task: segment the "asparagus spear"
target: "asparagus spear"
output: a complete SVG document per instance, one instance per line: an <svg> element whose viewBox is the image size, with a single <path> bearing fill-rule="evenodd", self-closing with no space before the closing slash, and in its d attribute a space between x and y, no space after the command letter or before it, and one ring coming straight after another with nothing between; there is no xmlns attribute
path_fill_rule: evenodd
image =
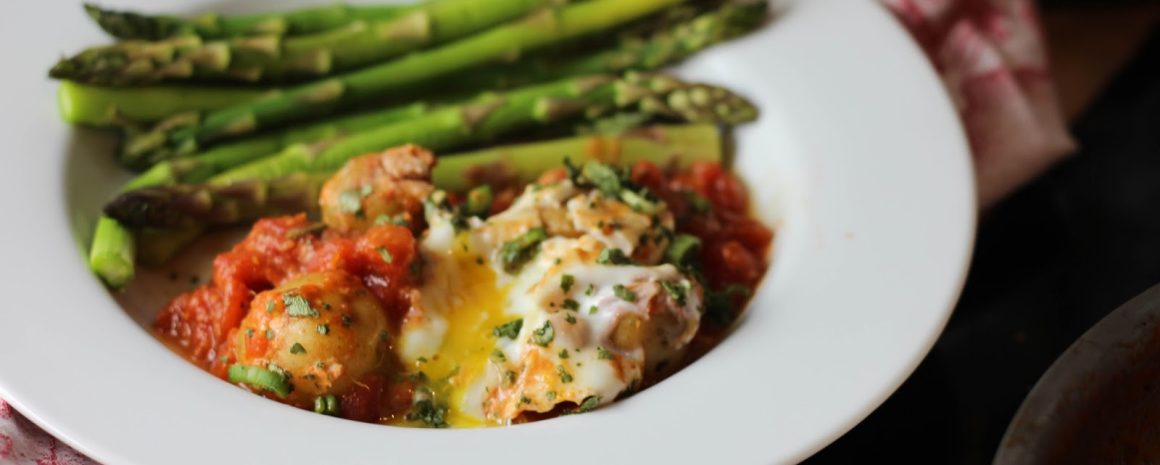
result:
<svg viewBox="0 0 1160 465"><path fill-rule="evenodd" d="M630 71L653 71L682 60L706 48L751 32L761 26L768 18L768 2L757 2L746 4L728 3L713 11L648 32L628 35L612 46L576 57L540 56L508 65L491 66L472 72L471 79L436 83L439 89L457 88L468 89L478 88L501 89L578 75Z"/></svg>
<svg viewBox="0 0 1160 465"><path fill-rule="evenodd" d="M546 171L563 165L565 157L574 161L595 160L627 166L638 161L649 161L664 166L674 165L682 167L697 161L721 162L724 147L720 128L714 124L691 124L676 126L653 126L614 135L592 135L541 142L497 147L441 157L433 172L433 184L440 189L455 192L463 192L473 187L471 172L479 167L510 173L517 182L530 183Z"/></svg>
<svg viewBox="0 0 1160 465"><path fill-rule="evenodd" d="M183 229L206 225L233 224L267 215L275 215L314 210L317 206L318 193L329 174L319 174L295 173L288 176L268 181L261 180L222 185L209 184L143 188L125 193L106 206L104 213L124 225L133 228Z"/></svg>
<svg viewBox="0 0 1160 465"><path fill-rule="evenodd" d="M719 128L711 123L680 126L660 126L637 132L611 136L596 135L539 143L501 147L442 157L433 174L433 184L442 189L464 192L469 186L470 171L476 166L499 167L510 170L520 182L530 182L545 170L562 165L565 158L613 161L626 164L641 160L664 164L686 165L695 161L719 161L722 157L723 144ZM263 180L258 179L230 184L202 184L140 189L123 194L106 207L105 214L135 228L190 228L238 224L265 216L318 210L317 198L321 185L330 177L331 172L295 173L285 177Z"/></svg>
<svg viewBox="0 0 1160 465"><path fill-rule="evenodd" d="M355 115L300 127L220 146L192 157L170 160L158 164L125 185L121 192L156 186L166 186L178 183L198 183L223 170L257 159L288 146L301 143L315 143L344 134L408 119L430 111L430 107L422 102L403 107ZM105 216L98 220L89 252L89 266L110 288L119 289L131 281L134 273L135 244L133 232L117 221ZM187 236L196 237L196 232Z"/></svg>
<svg viewBox="0 0 1160 465"><path fill-rule="evenodd" d="M180 124L159 123L153 132L138 136L142 141L130 141L122 157L131 162L138 159L163 159L175 154L196 152L200 146L240 136L334 110L342 104L384 98L399 90L497 60L608 29L679 3L684 0L589 0L534 15L440 47L291 89L277 96L206 113L200 118Z"/></svg>
<svg viewBox="0 0 1160 465"><path fill-rule="evenodd" d="M50 77L100 84L127 85L164 81L217 80L252 82L319 77L392 58L428 46L460 38L527 14L558 0L494 0L484 3L474 0L442 0L423 5L400 16L379 21L356 20L340 28L311 35L286 37L267 35L207 41L198 36L184 35L157 41L128 41L106 46L90 48L73 57L59 61L50 71Z"/></svg>
<svg viewBox="0 0 1160 465"><path fill-rule="evenodd" d="M179 113L214 110L243 102L252 101L267 95L272 91L250 88L161 86L142 88L113 88L89 85L68 81L62 81L58 91L58 104L62 118L68 123L98 126L114 126L128 122L139 123L154 122Z"/></svg>
<svg viewBox="0 0 1160 465"><path fill-rule="evenodd" d="M85 4L85 10L89 17L108 33L116 38L130 40L160 40L176 36L195 35L205 39L213 39L257 35L284 35L291 36L323 32L344 26L356 20L382 20L397 17L413 10L413 5L374 5L356 6L337 4L300 9L287 12L230 16L209 13L190 18L165 15L148 15L135 12L105 9L93 4Z"/></svg>
<svg viewBox="0 0 1160 465"><path fill-rule="evenodd" d="M278 154L243 165L211 178L211 182L228 183L256 179L271 179L299 171L326 171L336 169L352 157L405 143L415 143L436 151L451 150L468 144L484 142L531 127L564 121L582 116L594 118L611 109L635 110L688 122L711 122L737 124L754 120L758 112L749 102L725 89L701 84L689 84L666 75L631 73L621 79L600 75L572 78L485 97L465 104L449 106L419 117L341 138L328 145L294 146Z"/></svg>

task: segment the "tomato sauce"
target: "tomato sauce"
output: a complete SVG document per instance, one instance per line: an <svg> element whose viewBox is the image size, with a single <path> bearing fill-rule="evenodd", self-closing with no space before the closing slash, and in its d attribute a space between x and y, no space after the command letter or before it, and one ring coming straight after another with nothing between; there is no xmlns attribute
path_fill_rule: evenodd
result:
<svg viewBox="0 0 1160 465"><path fill-rule="evenodd" d="M392 225L374 226L364 231L346 234L328 230L301 214L259 220L245 239L214 260L212 279L207 285L175 298L159 315L154 326L160 337L196 364L223 379L234 360L232 340L256 295L307 273L338 270L357 276L380 301L395 330L407 311L420 263L414 231L405 227ZM642 161L631 168L631 181L647 188L665 202L676 218L677 232L695 235L703 241L699 258L708 293L723 295L732 312L724 318L706 318L691 348L688 362L698 357L723 338L729 323L746 301L749 294L727 292L736 285L752 290L767 268L767 253L774 233L749 216L749 197L739 180L716 163L698 163L679 173L667 172L654 164ZM341 395L342 417L360 421L379 422L398 417L410 407L415 387L409 380L375 374L360 380L355 388ZM492 206L493 214L505 209L517 195L517 188L500 189ZM563 170L546 172L539 182L553 182L565 178ZM248 346L247 350L264 351L264 347ZM263 338L253 338L255 344L265 343ZM382 258L386 253L393 258L389 261Z"/></svg>
<svg viewBox="0 0 1160 465"><path fill-rule="evenodd" d="M321 232L320 225L300 215L259 220L244 240L214 260L212 280L209 284L174 299L156 319L155 328L162 337L182 350L185 356L217 376L224 377L233 359L230 342L233 334L248 311L254 296L305 273L332 270L341 270L359 277L383 304L396 324L407 308L406 294L410 292L412 281L411 267L417 254L415 238L409 229L392 225L375 226L361 233L341 234L328 230ZM394 257L390 265L380 258L384 252Z"/></svg>

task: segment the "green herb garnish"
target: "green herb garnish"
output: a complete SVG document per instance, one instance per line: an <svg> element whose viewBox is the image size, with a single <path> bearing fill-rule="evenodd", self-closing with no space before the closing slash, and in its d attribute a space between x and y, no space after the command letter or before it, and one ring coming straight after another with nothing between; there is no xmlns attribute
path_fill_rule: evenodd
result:
<svg viewBox="0 0 1160 465"><path fill-rule="evenodd" d="M565 292L569 292L572 287L573 287L575 280L574 276L569 274L565 274L561 276L560 288Z"/></svg>
<svg viewBox="0 0 1160 465"><path fill-rule="evenodd" d="M597 349L598 359L609 360L613 358L612 353L602 346L598 346Z"/></svg>
<svg viewBox="0 0 1160 465"><path fill-rule="evenodd" d="M289 352L292 354L298 355L307 353L305 349L300 343L296 342L290 347Z"/></svg>
<svg viewBox="0 0 1160 465"><path fill-rule="evenodd" d="M532 259L539 250L539 246L542 241L548 238L547 232L542 228L534 228L520 236L504 244L501 249L500 256L504 271L511 273L518 271L525 264Z"/></svg>
<svg viewBox="0 0 1160 465"><path fill-rule="evenodd" d="M393 255L384 247L380 247L376 249L378 253L384 262L388 264L393 264Z"/></svg>
<svg viewBox="0 0 1160 465"><path fill-rule="evenodd" d="M554 339L554 329L550 321L545 321L543 326L533 331L531 342L542 347L545 347L551 343Z"/></svg>
<svg viewBox="0 0 1160 465"><path fill-rule="evenodd" d="M635 302L637 298L637 294L622 284L616 284L613 289L615 296L625 301L631 302Z"/></svg>
<svg viewBox="0 0 1160 465"><path fill-rule="evenodd" d="M573 379L572 375L561 365L557 365L557 372L559 376L562 383L572 383Z"/></svg>
<svg viewBox="0 0 1160 465"><path fill-rule="evenodd" d="M523 323L523 319L517 319L494 328L493 329L493 336L498 337L505 337L509 339L516 339L522 327Z"/></svg>
<svg viewBox="0 0 1160 465"><path fill-rule="evenodd" d="M295 294L287 293L282 296L284 305L289 316L298 317L319 317L319 312L311 306L309 301L301 296Z"/></svg>
<svg viewBox="0 0 1160 465"><path fill-rule="evenodd" d="M621 250L617 248L605 248L596 259L596 264L607 265L624 265L631 264L632 260Z"/></svg>

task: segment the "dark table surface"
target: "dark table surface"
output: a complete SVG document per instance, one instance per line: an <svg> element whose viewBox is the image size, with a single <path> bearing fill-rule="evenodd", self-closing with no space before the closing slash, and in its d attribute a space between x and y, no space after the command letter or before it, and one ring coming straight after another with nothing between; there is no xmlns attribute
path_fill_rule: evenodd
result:
<svg viewBox="0 0 1160 465"><path fill-rule="evenodd" d="M1082 149L985 215L981 221L973 264L964 293L944 334L912 377L863 423L811 459L806 464L869 463L989 464L1012 416L1039 377L1071 343L1109 312L1160 280L1160 30L1153 30L1142 50L1072 128Z"/></svg>

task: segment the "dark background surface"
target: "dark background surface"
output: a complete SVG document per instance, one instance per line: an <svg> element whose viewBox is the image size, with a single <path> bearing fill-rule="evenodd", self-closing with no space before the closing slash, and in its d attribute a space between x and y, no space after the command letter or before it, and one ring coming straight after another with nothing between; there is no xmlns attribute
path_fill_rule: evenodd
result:
<svg viewBox="0 0 1160 465"><path fill-rule="evenodd" d="M964 293L944 334L916 372L890 399L859 426L805 463L810 465L860 463L990 464L1009 421L1038 378L1071 343L1116 307L1160 281L1160 29L1154 29L1131 63L1072 126L1080 151L984 215L981 222L972 267Z"/></svg>

